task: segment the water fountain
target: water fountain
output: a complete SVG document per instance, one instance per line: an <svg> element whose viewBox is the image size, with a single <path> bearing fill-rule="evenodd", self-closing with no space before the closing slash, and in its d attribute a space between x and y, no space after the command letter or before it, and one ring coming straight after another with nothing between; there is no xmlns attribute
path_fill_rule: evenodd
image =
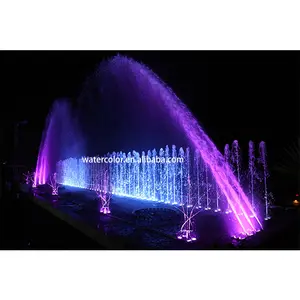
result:
<svg viewBox="0 0 300 300"><path fill-rule="evenodd" d="M47 118L45 129L43 133L38 156L34 180L34 186L43 185L49 182L51 176L56 170L56 163L61 159L82 154L83 148L83 141L81 138L80 131L73 117L73 112L70 104L67 100L63 99L55 101Z"/></svg>
<svg viewBox="0 0 300 300"><path fill-rule="evenodd" d="M234 167L234 171L236 174L236 175L239 185L241 184L241 166L240 149L239 144L237 140L234 140L232 144L231 159L232 164Z"/></svg>
<svg viewBox="0 0 300 300"><path fill-rule="evenodd" d="M226 144L224 150L224 159L226 164L227 164L229 170L231 167L231 155L230 148L229 144ZM225 213L227 214L232 213L232 210L230 208L229 202L227 202L227 207Z"/></svg>
<svg viewBox="0 0 300 300"><path fill-rule="evenodd" d="M52 192L52 196L58 196L58 191L59 185L57 181L57 173L53 173L55 174L50 175L49 182L50 183L48 183L51 188Z"/></svg>
<svg viewBox="0 0 300 300"><path fill-rule="evenodd" d="M192 206L180 206L182 207L181 211L183 215L184 218L183 223L180 228L180 230L177 234L177 238L181 240L184 240L188 242L192 242L197 240L197 235L195 231L194 219L195 217L199 212L198 213L194 211L194 210L196 206L190 207Z"/></svg>
<svg viewBox="0 0 300 300"><path fill-rule="evenodd" d="M193 161L190 157L190 164L180 161L180 157L184 158L189 157L184 149L180 150L183 155L176 157L176 146L172 145L172 155L168 155L167 150L164 158L162 147L158 157L160 161L156 162L155 158L157 154L157 150L147 151L143 151L140 156L139 152L133 151L127 154L120 152L115 152L106 155L106 159L112 159L111 164L99 163L94 163L98 158L93 158L69 159L59 162L57 168L60 172L61 183L70 185L84 187L96 191L102 207L106 205L106 196L110 200L111 194L123 197L132 198L143 199L148 201L161 202L171 205L182 212L183 216L183 222L180 230L176 236L180 239L194 242L197 238L194 226L194 220L195 215L201 212L201 199L207 202L207 195L209 196L209 203L216 213L223 211L228 214L226 209L228 206L218 186L212 176L205 176L209 173L202 160L195 151ZM111 193L102 193L108 189L102 188L105 176L103 174L104 170L111 171L109 182L114 183L115 187L111 189ZM176 197L167 200L165 196L169 189L171 195L182 195L182 204L172 202ZM254 186L250 180L255 178L256 169L251 167L249 174L249 187ZM261 205L258 201L259 199L254 195L257 191L253 189L253 197L255 204L255 208L259 209ZM166 168L162 160L168 157L171 161ZM252 166L253 160L253 156L249 155L249 166ZM167 173L171 174L167 185L165 179ZM250 153L252 153L252 142L250 142ZM238 240L246 236L237 236ZM78 174L86 174L79 178ZM209 192L207 193L207 186L210 186ZM68 181L63 183L63 178ZM182 177L181 174L188 174ZM105 213L110 213L109 209ZM254 218L254 214L249 217ZM198 195L204 195L200 198ZM146 152L150 157L146 156ZM189 186L189 190L185 188ZM133 172L127 170L134 170ZM203 207L205 211L205 205Z"/></svg>
<svg viewBox="0 0 300 300"><path fill-rule="evenodd" d="M112 194L111 183L109 172L109 168L106 167L104 170L102 167L102 174L100 173L96 173L95 176L96 180L95 181L95 190L99 200L100 200L100 213L106 214L110 214L111 213L110 206L110 202ZM99 177L97 178L97 175L100 175L100 179ZM102 186L101 183L101 179L102 181ZM92 172L92 176L94 175Z"/></svg>
<svg viewBox="0 0 300 300"><path fill-rule="evenodd" d="M248 185L249 194L249 198L255 214L259 213L263 207L264 211L264 216L265 220L270 219L270 209L271 201L274 200L273 194L268 191L268 187L267 183L269 175L267 164L267 158L266 145L264 141L259 142L259 157L255 157L255 145L253 141L249 141L248 146L248 169L246 173L247 182L244 183L244 186ZM234 141L231 153L227 144L225 147L224 156L227 162L231 159L232 168L237 175L237 178L241 178L244 172L241 167L242 166L236 162L242 161L242 158L240 154L240 149L237 141ZM255 215L250 215L251 219L255 217Z"/></svg>
<svg viewBox="0 0 300 300"><path fill-rule="evenodd" d="M256 174L255 165L255 147L253 142L251 141L249 141L248 160L248 168L249 188L251 203L252 206L255 212L256 209L255 199L254 190L254 182ZM252 214L251 217L254 217Z"/></svg>
<svg viewBox="0 0 300 300"><path fill-rule="evenodd" d="M36 173L35 170L32 174L32 188L36 188L37 187L37 183L35 177L36 179Z"/></svg>
<svg viewBox="0 0 300 300"><path fill-rule="evenodd" d="M30 185L32 183L32 179L33 175L32 172L28 171L25 173L23 173L23 174L25 181L26 185Z"/></svg>
<svg viewBox="0 0 300 300"><path fill-rule="evenodd" d="M194 152L193 160L188 148L184 150L181 146L177 157L176 145L172 145L172 151L170 155L169 151L170 147L160 148L160 151L153 150L139 152L133 151L127 153L119 152L109 153L102 158L98 157L69 158L58 162L57 167L59 184L66 185L94 190L97 194L102 207L106 207L104 213L110 213L109 204L111 195L157 202L168 204L181 211L184 217L183 224L177 235L180 239L191 241L196 240L196 236L193 219L201 210L208 211L213 208L215 213L225 212L228 216L228 204L217 183L197 151ZM249 156L249 186L252 187L250 197L259 212L259 204L255 196L254 183L255 171L253 154L254 144L250 141ZM239 147L238 152L232 151L235 155L235 163L241 160ZM225 157L230 158L227 145L225 149ZM239 163L239 177L242 173ZM246 237L237 234L238 239ZM256 211L250 217L255 218ZM237 140L233 144L238 145ZM182 200L176 202L178 198Z"/></svg>
<svg viewBox="0 0 300 300"><path fill-rule="evenodd" d="M166 84L162 81L147 67L131 59L118 55L100 65L95 74L89 77L77 102L76 112L65 102L56 102L49 116L43 137L37 164L36 184L45 184L56 168L59 183L85 188L95 189L95 173L101 171L101 164L87 168L87 164L77 157L89 154L103 153L118 149L123 150L112 154L107 154L108 158L122 157L131 158L145 156L155 158L156 149L142 153L141 148L152 148L167 142L185 145L185 149L179 148L177 153L175 146L163 148L158 151L157 157L164 158L174 157L175 154L184 159L184 163L163 164L137 163L110 165L109 175L113 184L112 193L127 197L163 202L173 205L186 206L191 209L196 203L198 208L204 206L205 210L221 209L220 204L225 202L231 218L226 218L230 235L243 236L251 235L263 227L258 215L254 213L251 203L240 185L239 176L235 176L227 161L201 127L188 109ZM191 155L195 151L201 162L197 163L198 171L191 164ZM125 149L129 150L134 146L141 150L124 153ZM85 148L83 149L79 131L85 138ZM195 173L197 185L193 185ZM212 195L218 200L215 204ZM103 187L103 177L100 181ZM213 192L216 186L218 192ZM204 181L200 180L203 175Z"/></svg>
<svg viewBox="0 0 300 300"><path fill-rule="evenodd" d="M267 181L268 175L269 177L267 166L267 158L266 145L264 141L261 141L259 144L259 148L260 156L259 160L263 168L263 179L264 191L265 209L265 220L269 220L271 218L269 208L269 203L268 194Z"/></svg>
<svg viewBox="0 0 300 300"><path fill-rule="evenodd" d="M154 201L174 205L186 205L192 208L196 202L198 210L200 208L198 195L205 195L205 202L217 209L221 207L221 194L217 185L213 178L210 174L208 168L199 168L204 162L198 163L202 158L198 158L195 164L191 159L188 147L185 151L181 148L182 156L176 157L176 151L172 151L172 156L166 151L160 150L160 156L156 156L157 150L147 151L148 155L144 156L145 151L140 155L137 151L132 151L134 155L117 152L105 155L105 161L94 163L98 158L93 159L86 157L78 158L70 158L57 162L58 180L60 184L91 189L96 191L106 189L103 185L105 183L103 172L107 172L108 179L112 194L125 197ZM193 174L197 174L197 182L192 183ZM177 200L177 195L181 195L181 199L180 204ZM113 161L109 164L108 162L109 158ZM176 149L175 144L171 148ZM77 174L85 174L81 177Z"/></svg>

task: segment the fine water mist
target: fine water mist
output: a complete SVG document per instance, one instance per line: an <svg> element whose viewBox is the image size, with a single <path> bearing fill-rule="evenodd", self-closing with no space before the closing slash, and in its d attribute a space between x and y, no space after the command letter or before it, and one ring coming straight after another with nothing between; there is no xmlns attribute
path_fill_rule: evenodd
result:
<svg viewBox="0 0 300 300"><path fill-rule="evenodd" d="M231 235L251 235L262 228L259 218L255 213L248 198L241 187L239 180L234 174L226 160L186 106L161 79L146 66L129 58L119 55L101 63L94 73L86 80L81 93L77 100L76 111L65 101L56 101L48 118L37 163L36 184L44 184L49 176L55 169L55 164L62 159L76 157L80 155L93 156L115 151L144 151L148 149L159 148L165 145L178 145L190 147L194 151L198 152L206 167L213 177L216 183L218 192L226 199L228 207L232 213L228 220L228 229Z"/></svg>
<svg viewBox="0 0 300 300"><path fill-rule="evenodd" d="M80 129L78 125L75 112L74 112L70 103L67 99L60 99L55 101L47 117L45 128L43 133L39 151L35 175L34 182L35 185L44 185L49 179L50 175L56 171L56 164L59 160L68 158L69 157L78 157L84 153L84 141L80 133Z"/></svg>

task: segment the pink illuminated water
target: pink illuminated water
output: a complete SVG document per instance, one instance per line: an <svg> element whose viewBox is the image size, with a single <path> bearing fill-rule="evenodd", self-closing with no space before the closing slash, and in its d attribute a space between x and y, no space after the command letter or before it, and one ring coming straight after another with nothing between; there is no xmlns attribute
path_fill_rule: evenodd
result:
<svg viewBox="0 0 300 300"><path fill-rule="evenodd" d="M110 111L111 107L118 113L114 105L114 100L123 96L136 105L135 98L141 101L139 108L147 107L146 114L139 118L150 118L145 121L145 127L137 126L144 130L148 129L152 125L161 120L166 120L165 125L172 123L176 124L182 134L199 153L213 175L221 193L226 197L231 214L225 215L228 222L229 234L239 236L250 235L262 228L261 223L239 183L225 159L189 110L168 86L163 82L147 67L131 59L121 56L116 56L105 63L103 68L97 73L105 83L101 83L91 81L81 100L82 110L88 112L86 118L80 117L79 111L77 117L81 120L80 125L84 127L90 120L94 134L87 125L84 134L91 138L92 146L98 141L105 145L112 141L121 140L122 136L119 131L116 138L106 135L110 128L105 127L105 131L100 133L99 128L94 122L105 118L108 113L102 113L100 118L101 111L97 110L94 104L98 101L96 93L100 93L110 105L108 110L114 118L114 111ZM61 104L57 103L49 116L43 137L37 164L35 180L35 184L44 184L55 170L55 163L61 159L69 157L76 157L76 153L87 155L75 142L80 140L78 131L71 117L70 108L67 104ZM131 135L131 141L129 137L130 131L125 128L125 141L129 142L138 140L136 134ZM138 119L139 110L135 109L131 116L125 123L126 124L133 120ZM85 109L90 102L91 111ZM164 113L157 112L163 106ZM116 94L112 93L119 88L120 92ZM173 122L167 121L167 114ZM161 126L158 131L153 130L154 133L161 131ZM117 123L112 119L113 126ZM99 139L104 135L106 139ZM146 137L142 142L147 142ZM102 123L107 126L107 122ZM250 215L255 217L250 219Z"/></svg>
<svg viewBox="0 0 300 300"><path fill-rule="evenodd" d="M130 59L119 56L117 56L110 61L109 68L115 69L128 68L135 74L138 84L143 88L144 92L151 90L152 95L156 96L153 102L158 99L160 105L164 106L175 122L181 127L193 146L198 150L206 164L208 165L221 191L225 196L234 215L229 222L229 228L230 234L252 234L263 227L259 219L255 214L251 205L248 199L235 176L229 166L225 161L223 156L219 151L212 141L204 131L187 107L183 103L154 73L145 66ZM251 219L249 215L254 215L255 217Z"/></svg>
<svg viewBox="0 0 300 300"><path fill-rule="evenodd" d="M61 159L78 155L82 153L83 144L80 132L76 123L72 116L72 110L69 102L65 100L58 100L55 101L47 118L46 123L41 142L38 156L34 180L34 185L36 186L45 184L48 182L51 175L56 172L56 163Z"/></svg>

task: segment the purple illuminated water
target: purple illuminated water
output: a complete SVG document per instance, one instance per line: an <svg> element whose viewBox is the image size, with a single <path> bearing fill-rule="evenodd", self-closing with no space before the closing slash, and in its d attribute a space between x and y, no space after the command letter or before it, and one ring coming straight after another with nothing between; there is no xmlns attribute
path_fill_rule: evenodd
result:
<svg viewBox="0 0 300 300"><path fill-rule="evenodd" d="M232 144L232 153L231 151L232 157L232 163L234 167L236 172L236 175L239 185L240 183L241 164L240 159L241 161L240 154L240 149L239 144L237 140L234 140Z"/></svg>
<svg viewBox="0 0 300 300"><path fill-rule="evenodd" d="M129 70L135 77L140 89L146 94L151 90L151 95L156 96L151 99L146 99L158 105L163 105L172 118L174 122L178 124L182 129L184 133L191 143L199 152L202 158L210 169L221 191L225 196L234 215L230 222L229 230L231 234L251 234L255 231L259 230L263 227L257 216L251 220L250 215L254 214L252 207L248 199L235 176L229 166L225 161L223 156L208 136L201 127L190 111L165 83L160 80L154 73L145 66L133 60L118 56L109 61L106 67L108 72L112 72L116 78L120 74L124 73L124 69Z"/></svg>
<svg viewBox="0 0 300 300"><path fill-rule="evenodd" d="M249 187L251 200L251 204L254 209L255 209L254 196L254 185L255 167L255 147L253 142L251 141L249 141L249 148L248 152L249 158Z"/></svg>
<svg viewBox="0 0 300 300"><path fill-rule="evenodd" d="M87 80L82 93L78 100L78 110L73 118L71 107L65 102L55 102L47 121L47 125L43 136L37 166L35 180L35 184L44 184L55 170L55 163L61 159L69 157L75 157L79 154L86 155L95 155L118 149L124 151L133 147L148 149L160 145L186 142L197 151L215 179L221 194L226 197L231 214L227 216L229 234L239 236L250 235L254 232L260 230L262 226L251 205L234 174L222 155L189 110L168 86L163 82L147 67L131 59L121 56L117 56L101 64L93 76ZM80 123L80 130L87 141L86 153L82 149L82 142L75 121ZM180 138L180 142L175 140ZM254 218L249 217L254 214Z"/></svg>
<svg viewBox="0 0 300 300"><path fill-rule="evenodd" d="M73 119L71 106L67 100L56 100L54 103L46 121L46 125L43 133L38 156L36 169L34 179L34 186L46 184L50 180L50 176L56 172L56 164L60 159L78 156L83 153L83 141L81 137L79 128L76 124L75 119Z"/></svg>
<svg viewBox="0 0 300 300"><path fill-rule="evenodd" d="M267 183L268 174L267 163L267 158L266 145L264 141L262 141L259 143L260 161L261 162L263 169L263 175L264 191L265 209L265 218L266 220L270 219L269 208L268 192Z"/></svg>
<svg viewBox="0 0 300 300"><path fill-rule="evenodd" d="M225 164L229 164L227 165L231 166L231 155L230 148L229 144L226 144L224 150L224 156ZM232 212L230 208L229 202L227 202L227 206L226 213L230 213Z"/></svg>

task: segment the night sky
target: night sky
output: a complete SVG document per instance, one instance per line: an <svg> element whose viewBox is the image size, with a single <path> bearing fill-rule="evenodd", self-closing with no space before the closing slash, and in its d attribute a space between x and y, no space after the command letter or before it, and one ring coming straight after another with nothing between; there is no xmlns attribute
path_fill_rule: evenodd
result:
<svg viewBox="0 0 300 300"><path fill-rule="evenodd" d="M271 161L275 163L282 154L282 149L299 135L299 71L299 52L207 52L203 51L195 52L136 52L130 51L122 52L88 52L74 51L42 52L23 52L0 52L1 96L1 125L5 148L1 159L8 159L12 149L12 125L14 121L28 120L28 124L22 128L21 136L22 158L24 164L34 164L46 116L53 101L60 97L76 98L86 77L91 73L101 61L118 53L127 55L147 65L165 81L191 110L219 148L223 149L224 145L236 139L240 141L242 148L247 149L247 142L251 139L256 142L266 140Z"/></svg>

